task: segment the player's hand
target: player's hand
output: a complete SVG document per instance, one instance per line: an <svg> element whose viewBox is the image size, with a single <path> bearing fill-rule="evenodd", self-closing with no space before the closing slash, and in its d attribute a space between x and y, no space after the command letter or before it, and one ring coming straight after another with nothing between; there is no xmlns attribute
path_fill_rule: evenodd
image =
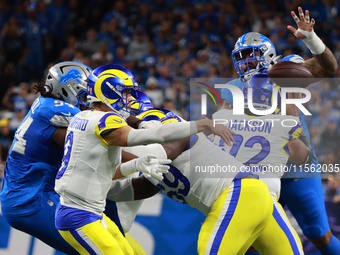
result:
<svg viewBox="0 0 340 255"><path fill-rule="evenodd" d="M157 157L149 154L137 159L136 160L136 169L146 174L149 174L154 178L160 181L163 179L163 173L167 173L170 167L163 164L170 164L172 161L169 159L157 159Z"/></svg>
<svg viewBox="0 0 340 255"><path fill-rule="evenodd" d="M206 130L203 131L204 134L210 138L209 136L212 136L210 135L214 136L214 134L212 134L212 132L206 129ZM209 119L205 116L201 116L201 119Z"/></svg>
<svg viewBox="0 0 340 255"><path fill-rule="evenodd" d="M227 145L232 146L231 142L235 143L235 141L233 137L232 138L232 134L236 134L234 132L230 130L222 124L215 124L215 126L214 127L210 127L209 130L216 135L220 136L224 141Z"/></svg>
<svg viewBox="0 0 340 255"><path fill-rule="evenodd" d="M161 125L162 125L160 121L155 120L151 120L149 121L144 121L139 124L138 128L141 129L148 129L160 126Z"/></svg>
<svg viewBox="0 0 340 255"><path fill-rule="evenodd" d="M306 10L304 15L303 11L301 7L298 7L299 17L296 15L294 11L291 11L291 14L297 25L298 29L296 29L288 24L287 29L291 31L297 38L302 40L307 38L308 37L308 33L303 33L306 32L311 32L313 31L313 27L315 23L315 21L312 17L312 19L310 19L309 12L310 11Z"/></svg>

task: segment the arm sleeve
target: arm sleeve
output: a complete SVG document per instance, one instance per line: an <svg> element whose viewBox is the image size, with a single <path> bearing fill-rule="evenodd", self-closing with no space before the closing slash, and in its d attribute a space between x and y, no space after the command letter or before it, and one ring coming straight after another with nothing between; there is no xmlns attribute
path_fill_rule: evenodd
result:
<svg viewBox="0 0 340 255"><path fill-rule="evenodd" d="M158 159L167 159L167 155L162 145L158 144L149 144L147 145L141 146L127 147L123 147L122 150L135 155L139 157L141 157L147 154L152 154L156 156L157 156Z"/></svg>
<svg viewBox="0 0 340 255"><path fill-rule="evenodd" d="M134 146L153 143L163 143L175 141L183 139L191 135L198 133L196 122L192 121L189 122L169 123L161 126L149 129L143 129L139 130L131 129L128 135L127 142L127 146Z"/></svg>

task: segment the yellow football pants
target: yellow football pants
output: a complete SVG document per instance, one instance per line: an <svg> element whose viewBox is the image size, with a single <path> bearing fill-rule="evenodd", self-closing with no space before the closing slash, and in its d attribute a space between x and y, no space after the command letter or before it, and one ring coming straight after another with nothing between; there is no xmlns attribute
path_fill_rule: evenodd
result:
<svg viewBox="0 0 340 255"><path fill-rule="evenodd" d="M276 199L272 199L266 185L261 181L253 179L242 179L233 182L217 199L213 205L211 210L201 228L198 243L198 252L200 255L225 254L244 254L251 245L257 249L261 255L303 255L302 244L297 234L291 225L283 209Z"/></svg>
<svg viewBox="0 0 340 255"><path fill-rule="evenodd" d="M261 255L270 255L274 254L281 255L299 255L304 254L301 242L299 237L294 229L291 225L281 205L273 197L274 209L272 215L268 224L255 241L253 245Z"/></svg>
<svg viewBox="0 0 340 255"><path fill-rule="evenodd" d="M96 254L105 255L109 255L113 254L118 255L133 255L134 253L126 238L122 234L119 229L114 222L109 219L104 213L103 216L103 220L99 220L85 225L75 230L71 231L59 231L63 238L82 255Z"/></svg>
<svg viewBox="0 0 340 255"><path fill-rule="evenodd" d="M134 252L134 255L146 255L146 254L144 250L140 244L127 233L125 233L125 236L127 240L132 248Z"/></svg>
<svg viewBox="0 0 340 255"><path fill-rule="evenodd" d="M244 254L247 250L261 233L268 223L273 211L273 203L268 189L265 183L256 179L240 179L234 181L215 201L205 221L202 225L199 235L198 244L198 255L205 255L216 254L221 255L227 255Z"/></svg>

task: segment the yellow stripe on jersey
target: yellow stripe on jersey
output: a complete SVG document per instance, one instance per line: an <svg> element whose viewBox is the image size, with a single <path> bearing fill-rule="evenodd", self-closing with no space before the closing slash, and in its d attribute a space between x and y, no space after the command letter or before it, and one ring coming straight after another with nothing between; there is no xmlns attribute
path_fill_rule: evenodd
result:
<svg viewBox="0 0 340 255"><path fill-rule="evenodd" d="M288 142L291 140L286 140L282 147L282 151L288 158L290 155L288 147Z"/></svg>
<svg viewBox="0 0 340 255"><path fill-rule="evenodd" d="M302 126L299 122L298 124L291 128L291 129L288 134L289 136L288 138L283 145L282 148L283 153L284 153L288 158L290 154L289 151L288 146L288 142L298 138L303 130Z"/></svg>
<svg viewBox="0 0 340 255"><path fill-rule="evenodd" d="M101 136L104 131L108 130L117 129L128 125L125 118L120 114L118 113L112 112L108 112L100 119L95 128L95 133L98 138L104 146L108 146L107 142Z"/></svg>
<svg viewBox="0 0 340 255"><path fill-rule="evenodd" d="M298 138L303 130L301 125L299 124L298 124L294 127L293 127L289 133L289 140L293 140Z"/></svg>
<svg viewBox="0 0 340 255"><path fill-rule="evenodd" d="M274 83L274 84L273 88L277 87L277 91L278 95L277 94L277 99L279 99L280 89L281 87ZM278 105L275 110L274 113L275 114L279 114L281 111L280 107L282 106L280 105ZM271 103L273 103L273 97L271 100Z"/></svg>

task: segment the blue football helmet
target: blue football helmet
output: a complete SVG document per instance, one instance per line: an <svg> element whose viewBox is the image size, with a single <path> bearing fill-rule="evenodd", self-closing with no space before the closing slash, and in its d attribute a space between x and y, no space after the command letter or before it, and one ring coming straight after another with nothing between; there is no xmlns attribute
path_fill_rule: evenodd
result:
<svg viewBox="0 0 340 255"><path fill-rule="evenodd" d="M238 73L240 78L244 81L249 80L251 76L257 73L261 73L267 69L271 65L275 63L276 55L275 47L271 41L265 36L261 34L255 32L251 32L243 35L238 39L232 52L232 59L235 67Z"/></svg>
<svg viewBox="0 0 340 255"><path fill-rule="evenodd" d="M87 98L90 103L97 102L101 102L103 103L113 110L123 110L128 111L127 107L128 103L128 96L131 91L139 89L138 85L130 71L123 67L118 65L108 64L99 67L93 70L89 76L87 82L87 91L88 95Z"/></svg>
<svg viewBox="0 0 340 255"><path fill-rule="evenodd" d="M174 122L182 122L182 119L176 115L172 112L168 110L161 108L153 108L151 109L150 109L137 115L138 118L145 121L156 120L161 122L162 124Z"/></svg>
<svg viewBox="0 0 340 255"><path fill-rule="evenodd" d="M130 92L131 98L130 102L129 100L129 105L128 107L131 114L136 115L140 114L140 113L148 110L154 107L150 99L144 92L138 90L134 90Z"/></svg>
<svg viewBox="0 0 340 255"><path fill-rule="evenodd" d="M246 82L243 88L243 92L245 100L245 108L248 108L248 88L252 88L252 92L253 96L252 100L254 108L259 110L263 110L270 109L272 105L273 83L270 79L267 74L256 74L252 76L250 80Z"/></svg>
<svg viewBox="0 0 340 255"><path fill-rule="evenodd" d="M77 107L80 105L88 105L86 98L87 92L87 77L91 74L92 69L85 65L81 63L73 61L65 61L55 65L50 68L46 77L45 86L46 91L49 91L53 96Z"/></svg>

